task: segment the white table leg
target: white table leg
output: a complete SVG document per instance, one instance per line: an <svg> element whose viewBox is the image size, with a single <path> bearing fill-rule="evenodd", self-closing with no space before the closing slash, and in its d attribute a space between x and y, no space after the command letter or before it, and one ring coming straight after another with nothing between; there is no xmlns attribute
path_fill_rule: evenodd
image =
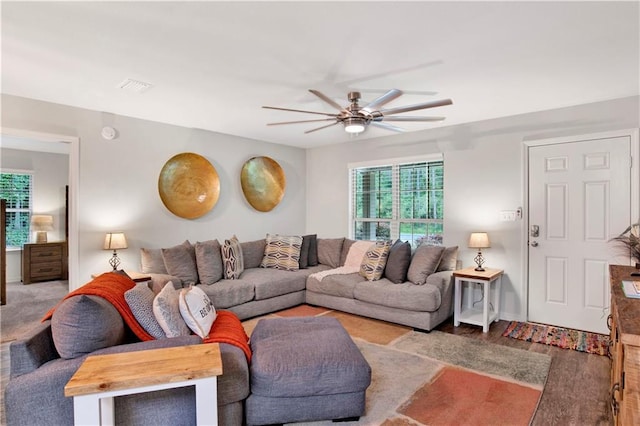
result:
<svg viewBox="0 0 640 426"><path fill-rule="evenodd" d="M210 378L204 379L197 381L195 385L196 401L196 411L197 425L218 425L217 404L217 380L215 376Z"/></svg>
<svg viewBox="0 0 640 426"><path fill-rule="evenodd" d="M490 281L488 280L482 283L483 293L483 332L487 334L489 327L489 302L491 297L490 288Z"/></svg>
<svg viewBox="0 0 640 426"><path fill-rule="evenodd" d="M101 425L101 402L99 397L95 394L91 395L76 396L73 398L74 408L74 425L85 425L89 426L96 425Z"/></svg>
<svg viewBox="0 0 640 426"><path fill-rule="evenodd" d="M459 318L460 318L461 305L462 301L461 292L460 278L456 277L455 279L454 298L455 298L454 305L454 326L459 326L460 322Z"/></svg>
<svg viewBox="0 0 640 426"><path fill-rule="evenodd" d="M495 305L494 303L495 309L495 313L496 315L495 322L499 321L500 304L501 296L501 287L502 275L501 275L497 278L496 283Z"/></svg>

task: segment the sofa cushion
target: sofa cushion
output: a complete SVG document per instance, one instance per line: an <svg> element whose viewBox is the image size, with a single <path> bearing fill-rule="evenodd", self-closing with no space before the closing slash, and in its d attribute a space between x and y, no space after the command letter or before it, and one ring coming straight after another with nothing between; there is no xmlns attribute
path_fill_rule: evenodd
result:
<svg viewBox="0 0 640 426"><path fill-rule="evenodd" d="M374 282L361 282L355 285L354 292L354 298L361 301L378 305L394 308L420 312L433 312L439 309L442 300L440 290L435 286L428 284L418 286L408 282L400 284L395 284L386 279L382 279Z"/></svg>
<svg viewBox="0 0 640 426"><path fill-rule="evenodd" d="M253 284L255 291L255 300L262 300L286 294L305 290L306 286L306 280L311 271L308 269L300 269L296 271L289 271L267 268L253 268L247 270L243 273L242 280Z"/></svg>
<svg viewBox="0 0 640 426"><path fill-rule="evenodd" d="M240 245L242 250L244 266L245 269L254 268L258 268L263 260L265 249L266 243L266 239L262 239L253 241L245 242L241 242Z"/></svg>
<svg viewBox="0 0 640 426"><path fill-rule="evenodd" d="M202 242L196 242L195 247L195 253L197 269L199 280L200 283L209 285L214 283L223 278L223 265L221 251L221 246L218 240L210 240Z"/></svg>
<svg viewBox="0 0 640 426"><path fill-rule="evenodd" d="M224 272L224 279L238 279L244 270L244 265L243 252L237 237L234 235L231 239L225 240L221 250Z"/></svg>
<svg viewBox="0 0 640 426"><path fill-rule="evenodd" d="M198 285L209 297L218 310L230 308L254 300L255 296L255 287L253 283L242 278L234 280L230 280L224 279L211 286L204 285ZM257 269L253 268L246 271L248 272Z"/></svg>
<svg viewBox="0 0 640 426"><path fill-rule="evenodd" d="M343 244L345 240L344 238L335 238L331 239L323 238L317 240L318 259L319 263L335 268L341 266L341 257Z"/></svg>
<svg viewBox="0 0 640 426"><path fill-rule="evenodd" d="M141 272L145 273L149 273L168 274L164 262L161 249L157 249L141 248L140 252L141 256Z"/></svg>
<svg viewBox="0 0 640 426"><path fill-rule="evenodd" d="M361 264L359 273L369 281L379 280L382 276L386 265L391 243L388 239L383 241L376 241L375 245L367 250Z"/></svg>
<svg viewBox="0 0 640 426"><path fill-rule="evenodd" d="M166 335L155 317L153 310L153 302L155 295L146 282L136 283L136 286L124 293L124 297L134 316L140 325L152 336L157 339L165 338Z"/></svg>
<svg viewBox="0 0 640 426"><path fill-rule="evenodd" d="M308 268L309 266L313 266L317 265L317 237L314 233L313 235L306 235L302 237L302 243L300 251L299 268L304 269ZM315 265L310 265L310 256L312 250L315 261Z"/></svg>
<svg viewBox="0 0 640 426"><path fill-rule="evenodd" d="M398 284L406 281L408 269L411 261L411 245L407 242L403 242L398 239L390 249L384 272L384 277L390 281Z"/></svg>
<svg viewBox="0 0 640 426"><path fill-rule="evenodd" d="M167 337L176 337L190 334L190 331L181 315L179 305L179 291L175 289L172 282L168 282L165 286L155 298L153 304L153 311L157 320Z"/></svg>
<svg viewBox="0 0 640 426"><path fill-rule="evenodd" d="M359 273L352 273L348 274L339 274L326 276L320 281L313 277L309 277L307 280L307 291L312 291L317 293L352 299L354 298L354 289L358 283L366 282L365 278L359 275Z"/></svg>
<svg viewBox="0 0 640 426"><path fill-rule="evenodd" d="M179 294L179 307L181 315L188 327L196 334L202 338L207 337L216 318L216 311L209 297L198 287L191 286L181 290Z"/></svg>
<svg viewBox="0 0 640 426"><path fill-rule="evenodd" d="M198 273L196 264L195 251L193 247L187 239L186 241L179 245L169 248L165 248L161 249L166 269L169 274L180 278L185 285L194 284L198 282Z"/></svg>
<svg viewBox="0 0 640 426"><path fill-rule="evenodd" d="M458 246L451 246L453 247L448 247L444 249L443 254L437 269L437 272L446 271L454 271L456 267L458 251Z"/></svg>
<svg viewBox="0 0 640 426"><path fill-rule="evenodd" d="M295 271L299 269L299 265L300 251L302 243L302 237L298 236L288 236L267 234L265 251L260 267L278 269L289 271Z"/></svg>
<svg viewBox="0 0 640 426"><path fill-rule="evenodd" d="M418 285L421 285L425 283L428 276L436 271L443 253L445 247L439 246L420 245L416 250L410 264L407 275L408 280Z"/></svg>
<svg viewBox="0 0 640 426"><path fill-rule="evenodd" d="M77 295L66 299L54 310L51 322L51 329L54 345L61 358L68 359L79 357L100 349L124 343L125 337L125 328L123 320L116 308L109 302L101 297L89 295Z"/></svg>

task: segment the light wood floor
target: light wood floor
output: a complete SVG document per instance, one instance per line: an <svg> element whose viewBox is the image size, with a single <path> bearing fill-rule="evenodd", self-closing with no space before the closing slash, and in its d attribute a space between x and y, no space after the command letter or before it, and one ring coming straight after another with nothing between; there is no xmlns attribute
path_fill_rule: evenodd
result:
<svg viewBox="0 0 640 426"><path fill-rule="evenodd" d="M609 425L613 424L609 400L609 390L611 362L608 357L559 348L537 343L531 343L501 336L509 322L501 321L492 324L488 333L482 333L482 327L463 324L454 328L451 318L436 329L440 331L482 340L497 344L550 355L552 359L549 375L538 409L531 425Z"/></svg>

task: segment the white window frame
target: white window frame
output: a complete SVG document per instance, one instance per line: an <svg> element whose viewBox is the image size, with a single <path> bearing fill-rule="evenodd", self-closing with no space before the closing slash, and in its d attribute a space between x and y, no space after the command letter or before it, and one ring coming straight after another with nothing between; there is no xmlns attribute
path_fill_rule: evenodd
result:
<svg viewBox="0 0 640 426"><path fill-rule="evenodd" d="M7 213L12 212L27 212L30 220L33 213L33 203L34 171L30 170L14 169L0 169L0 173L7 174L16 174L27 175L31 176L31 180L29 198L29 208L20 208L22 209L11 208L7 206L6 211ZM7 246L7 251L21 250L23 248L20 246ZM30 224L29 226L28 236L25 243L29 243L31 241L30 237L31 233Z"/></svg>
<svg viewBox="0 0 640 426"><path fill-rule="evenodd" d="M349 187L348 191L349 219L349 234L350 238L355 239L355 221L362 221L385 222L391 222L390 231L390 239L394 241L399 238L400 222L405 223L413 222L416 223L441 223L441 220L425 219L403 219L399 218L398 208L399 202L399 187L397 179L399 176L398 170L401 165L424 162L444 162L444 157L442 153L423 156L405 157L382 160L348 163L348 181ZM392 167L392 174L394 181L392 187L392 219L382 218L378 220L374 219L369 220L355 217L353 170L360 168L387 167Z"/></svg>

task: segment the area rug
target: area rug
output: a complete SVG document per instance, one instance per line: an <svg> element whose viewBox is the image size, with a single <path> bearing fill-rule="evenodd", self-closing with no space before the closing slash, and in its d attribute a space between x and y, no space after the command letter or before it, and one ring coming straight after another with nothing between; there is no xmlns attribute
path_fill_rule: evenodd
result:
<svg viewBox="0 0 640 426"><path fill-rule="evenodd" d="M540 343L555 346L561 348L606 356L608 354L609 340L609 336L601 334L565 328L525 322L511 321L503 333L503 336L536 343Z"/></svg>
<svg viewBox="0 0 640 426"><path fill-rule="evenodd" d="M410 328L321 308L309 309L303 306L270 315L287 317L329 315L338 319L353 338L372 368L372 381L366 395L366 413L356 422L340 423L348 425L420 426L427 425L485 425L489 424L528 425L534 416L548 373L551 362L551 356L493 344L469 338L436 331L428 333L416 332ZM249 334L260 318L243 322ZM318 426L333 425L331 421L303 423Z"/></svg>

